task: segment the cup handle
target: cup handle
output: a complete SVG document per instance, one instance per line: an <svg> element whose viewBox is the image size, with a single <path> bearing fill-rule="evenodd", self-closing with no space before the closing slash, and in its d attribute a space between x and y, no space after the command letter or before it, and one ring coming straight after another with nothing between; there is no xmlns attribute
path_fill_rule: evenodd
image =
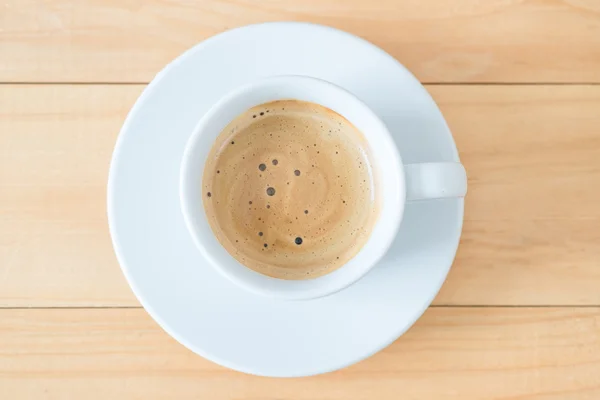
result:
<svg viewBox="0 0 600 400"><path fill-rule="evenodd" d="M466 171L462 164L455 162L436 162L432 163L426 163L410 164L404 165L406 180L406 201L417 200L446 198L459 197L464 197L467 190L467 182Z"/></svg>

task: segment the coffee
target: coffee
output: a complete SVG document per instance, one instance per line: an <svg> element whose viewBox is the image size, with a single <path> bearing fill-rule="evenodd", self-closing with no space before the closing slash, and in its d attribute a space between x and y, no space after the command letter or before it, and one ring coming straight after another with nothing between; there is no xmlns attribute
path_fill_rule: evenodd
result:
<svg viewBox="0 0 600 400"><path fill-rule="evenodd" d="M375 188L374 173L366 141L360 132L342 116L317 104L292 100L285 100L268 103L252 108L236 118L223 130L214 143L206 162L203 178L204 208L213 233L228 252L243 265L255 271L275 278L295 280L315 278L334 271L355 256L368 239L378 215L378 198Z"/></svg>

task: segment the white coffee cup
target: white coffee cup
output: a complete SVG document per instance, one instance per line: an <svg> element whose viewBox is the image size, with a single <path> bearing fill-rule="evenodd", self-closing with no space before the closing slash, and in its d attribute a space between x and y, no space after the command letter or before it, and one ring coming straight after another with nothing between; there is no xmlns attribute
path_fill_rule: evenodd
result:
<svg viewBox="0 0 600 400"><path fill-rule="evenodd" d="M184 152L180 176L180 198L183 215L189 231L197 247L214 268L234 283L254 293L281 299L302 300L325 296L344 289L364 276L385 254L394 240L401 222L406 201L450 197L463 197L466 193L467 182L464 167L459 163L430 163L403 165L397 148L387 127L369 107L355 96L344 89L324 80L302 76L276 76L243 86L224 96L201 118L189 139ZM355 257L333 272L317 278L304 280L283 280L260 274L244 266L228 253L213 234L203 207L204 195L201 184L206 160L210 150L218 135L233 119L254 106L278 100L294 99L320 104L342 115L364 135L368 143L374 163L375 185L380 206L379 216L368 240ZM207 267L199 264L198 269Z"/></svg>

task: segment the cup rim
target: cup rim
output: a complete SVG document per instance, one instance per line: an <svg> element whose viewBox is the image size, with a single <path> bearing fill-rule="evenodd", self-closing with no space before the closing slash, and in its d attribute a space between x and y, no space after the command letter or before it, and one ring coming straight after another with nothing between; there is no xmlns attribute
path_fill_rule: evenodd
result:
<svg viewBox="0 0 600 400"><path fill-rule="evenodd" d="M383 122L367 104L345 89L323 79L297 75L284 75L264 78L238 87L223 96L200 118L186 144L180 167L180 182L179 189L181 208L186 226L196 246L212 267L235 284L253 293L269 297L288 300L306 300L330 295L344 289L359 280L374 267L390 248L400 226L405 205L406 191L403 166L399 152L391 134ZM371 256L362 268L357 268L358 272L343 280L336 277L334 282L330 277L343 269L363 252L367 244L363 245L359 252L346 263L334 271L320 277L304 280L287 280L274 278L258 273L235 260L219 242L209 226L210 234L218 244L221 255L214 254L219 250L201 240L196 217L206 220L206 215L203 206L198 207L198 201L202 204L202 196L192 196L194 192L201 191L201 182L205 161L199 171L191 170L196 164L193 157L209 124L237 99L244 95L263 89L271 85L298 85L304 87L323 88L333 91L355 104L376 126L380 139L386 141L385 145L389 151L387 161L396 168L393 174L396 193L388 202L392 202L395 208L388 206L388 212L384 216L382 206L368 241L372 238L375 227L379 225L384 217L388 227L377 239L380 250ZM219 259L224 253L244 269L243 273L226 268ZM333 282L310 288L311 283L328 278ZM253 106L265 103L260 102L235 113L226 123ZM366 132L362 132L370 146L371 140ZM268 101L291 99L285 96ZM214 142L214 137L207 146L210 150ZM352 117L340 114L346 118L352 123ZM311 101L319 105L319 101Z"/></svg>

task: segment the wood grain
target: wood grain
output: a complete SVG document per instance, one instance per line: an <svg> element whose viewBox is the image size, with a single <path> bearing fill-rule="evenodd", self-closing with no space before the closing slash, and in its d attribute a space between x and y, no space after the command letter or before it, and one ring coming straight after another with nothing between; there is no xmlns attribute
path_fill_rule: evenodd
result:
<svg viewBox="0 0 600 400"><path fill-rule="evenodd" d="M600 400L600 84L600 2L596 0L301 0L6 0L0 3L0 399L130 399L359 400L365 399L518 400ZM448 120L470 178L462 239L452 271L431 309L401 338L379 354L344 370L305 379L267 379L229 371L191 353L163 332L139 305L125 282L112 250L106 222L106 182L112 149L125 116L144 87L163 66L191 46L215 34L234 27L269 21L308 21L347 30L378 45L402 62L423 82L460 84L427 86Z"/></svg>
<svg viewBox="0 0 600 400"><path fill-rule="evenodd" d="M436 304L600 304L600 228L600 209L597 205L600 195L600 87L582 86L559 87L555 86L462 86L428 87L445 116L453 133L469 178L469 191L466 202L462 242L453 269L437 300Z"/></svg>
<svg viewBox="0 0 600 400"><path fill-rule="evenodd" d="M469 176L469 189L462 242L453 269L435 304L440 305L600 305L600 207L600 86L458 86L428 86L444 113L454 134ZM134 306L138 304L124 280L112 251L105 214L105 188L111 152L124 117L144 86L80 85L2 85L0 89L0 307L105 306Z"/></svg>
<svg viewBox="0 0 600 400"><path fill-rule="evenodd" d="M0 310L0 396L7 399L249 399L345 400L350 399L405 399L468 400L473 399L516 400L590 400L600 398L600 308L572 309L438 308L429 310L410 331L389 347L371 358L344 370L311 378L293 379L275 379L255 377L227 370L191 353L165 334L142 309Z"/></svg>
<svg viewBox="0 0 600 400"><path fill-rule="evenodd" d="M212 35L237 26L268 21L306 21L330 25L366 38L395 56L425 82L600 82L600 3L595 0L491 0L423 1L374 0L264 0L259 2L248 0L129 0L5 0L0 7L0 82L147 82L167 63L188 48Z"/></svg>
<svg viewBox="0 0 600 400"><path fill-rule="evenodd" d="M106 187L110 157L121 125L128 110L143 87L91 86L24 86L0 86L0 306L64 306L91 305L108 306L137 304L121 273L112 250L106 218Z"/></svg>

